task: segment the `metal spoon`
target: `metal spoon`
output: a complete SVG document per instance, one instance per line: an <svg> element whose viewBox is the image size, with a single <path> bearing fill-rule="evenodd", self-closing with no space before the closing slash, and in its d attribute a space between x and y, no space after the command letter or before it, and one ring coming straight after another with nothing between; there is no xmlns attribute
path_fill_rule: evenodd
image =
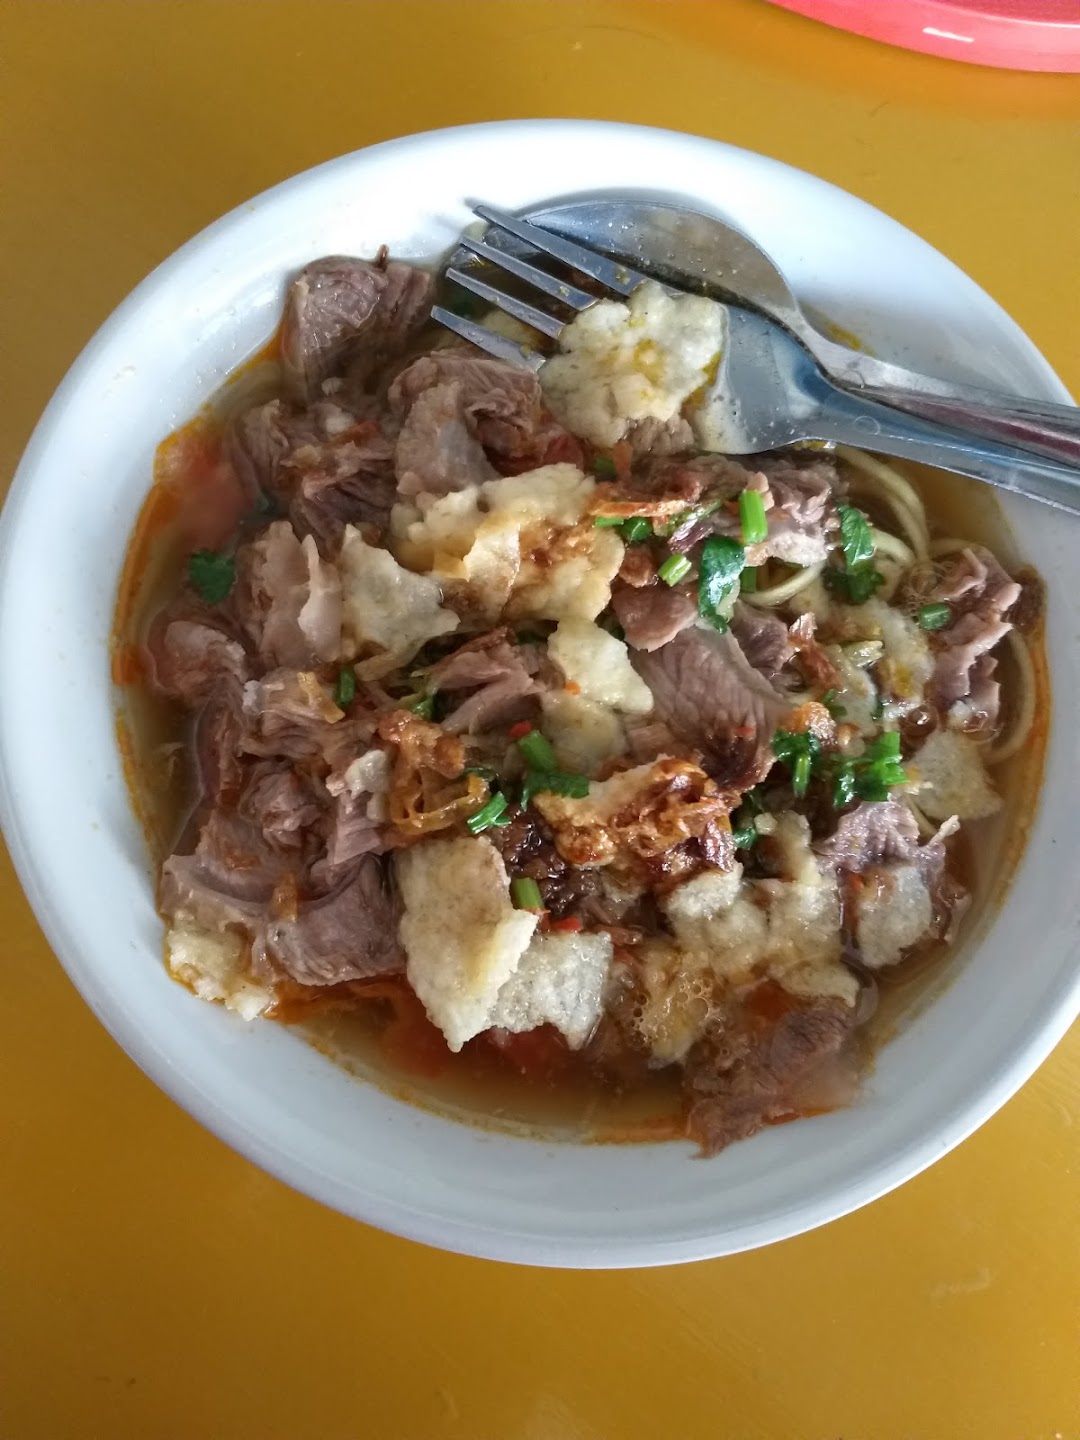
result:
<svg viewBox="0 0 1080 1440"><path fill-rule="evenodd" d="M634 197L612 196L538 207L523 216L553 233L629 262L642 271L679 288L697 290L762 311L798 337L836 382L873 400L928 419L953 425L1075 463L1080 457L1080 409L939 380L843 346L823 333L799 303L777 263L746 234L730 223L675 204ZM501 233L491 242L514 250L519 242Z"/></svg>

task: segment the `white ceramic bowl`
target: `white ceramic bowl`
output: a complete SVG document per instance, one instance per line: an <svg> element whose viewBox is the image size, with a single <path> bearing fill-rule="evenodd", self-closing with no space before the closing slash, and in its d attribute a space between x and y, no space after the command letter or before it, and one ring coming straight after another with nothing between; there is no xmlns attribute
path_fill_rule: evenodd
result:
<svg viewBox="0 0 1080 1440"><path fill-rule="evenodd" d="M118 574L158 441L192 414L275 327L287 277L310 258L333 251L369 255L384 241L401 258L437 258L469 220L469 198L514 208L602 189L648 190L715 210L750 232L777 258L801 297L885 356L946 376L985 380L1027 395L1067 399L1060 382L1014 323L948 260L882 213L814 178L757 155L698 138L625 126L572 122L492 124L410 137L344 157L290 180L212 225L147 278L94 337L55 395L30 442L0 522L0 789L5 830L22 881L50 942L88 1003L131 1056L182 1106L246 1156L300 1190L356 1218L435 1245L493 1258L570 1267L644 1265L711 1257L775 1241L842 1215L915 1175L992 1114L1045 1057L1080 1009L1080 902L1071 853L1080 735L1075 723L1052 727L1046 791L1022 866L988 934L948 989L883 1052L861 1099L852 1109L766 1132L704 1164L683 1144L614 1147L540 1143L468 1128L418 1111L350 1078L280 1026L243 1022L195 999L165 976L149 866L119 769L106 650ZM1055 706L1065 717L1080 713L1077 636L1071 606L1075 528L1030 505L1010 512L1023 548L1048 578Z"/></svg>

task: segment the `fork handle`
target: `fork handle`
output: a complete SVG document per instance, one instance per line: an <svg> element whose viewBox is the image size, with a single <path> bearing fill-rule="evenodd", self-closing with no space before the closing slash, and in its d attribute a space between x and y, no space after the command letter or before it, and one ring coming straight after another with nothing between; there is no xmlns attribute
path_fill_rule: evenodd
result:
<svg viewBox="0 0 1080 1440"><path fill-rule="evenodd" d="M1080 455L1074 462L1050 458L1006 442L988 439L966 428L924 419L834 387L821 376L815 390L818 407L804 422L806 437L868 449L964 474L984 481L1006 492L1030 498L1080 516Z"/></svg>

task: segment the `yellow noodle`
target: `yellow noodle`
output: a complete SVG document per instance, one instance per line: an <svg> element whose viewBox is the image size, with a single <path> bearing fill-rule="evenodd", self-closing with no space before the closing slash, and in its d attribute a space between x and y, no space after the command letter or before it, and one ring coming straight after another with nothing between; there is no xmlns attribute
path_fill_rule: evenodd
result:
<svg viewBox="0 0 1080 1440"><path fill-rule="evenodd" d="M819 577L824 568L824 561L813 565L799 569L794 575L776 585L763 590L742 594L741 599L760 607L769 608L776 606L793 597Z"/></svg>
<svg viewBox="0 0 1080 1440"><path fill-rule="evenodd" d="M931 541L930 547L930 557L936 559L951 554L957 553L970 548L972 544L971 540L966 540L955 537L949 537Z"/></svg>
<svg viewBox="0 0 1080 1440"><path fill-rule="evenodd" d="M983 752L983 759L987 765L996 765L1010 758L1022 749L1028 738L1035 720L1037 686L1034 666L1026 642L1014 628L1005 638L1012 648L1019 675L1016 699L1016 712L1010 730L1004 737L1000 737Z"/></svg>
<svg viewBox="0 0 1080 1440"><path fill-rule="evenodd" d="M906 572L907 567L900 566L888 556L883 553L878 568L883 577L884 582L877 593L878 597L886 603L891 603Z"/></svg>
<svg viewBox="0 0 1080 1440"><path fill-rule="evenodd" d="M856 487L876 494L894 513L909 541L917 559L924 560L929 556L929 532L924 505L913 486L893 468L859 450L841 445L837 452L853 469L863 472L855 478Z"/></svg>
<svg viewBox="0 0 1080 1440"><path fill-rule="evenodd" d="M871 495L889 508L909 542L914 554L919 561L925 561L929 555L929 535L925 526L916 515L895 496L878 487L877 483L868 477L861 477L855 484L855 488L859 493Z"/></svg>
<svg viewBox="0 0 1080 1440"><path fill-rule="evenodd" d="M908 569L916 563L916 557L912 549L900 539L889 532L872 527L872 535L876 550L885 556L894 561L904 569Z"/></svg>
<svg viewBox="0 0 1080 1440"><path fill-rule="evenodd" d="M925 507L915 487L893 467L860 449L842 445L837 447L837 454L850 465L877 480L883 489L894 495L916 515L925 528L927 523Z"/></svg>

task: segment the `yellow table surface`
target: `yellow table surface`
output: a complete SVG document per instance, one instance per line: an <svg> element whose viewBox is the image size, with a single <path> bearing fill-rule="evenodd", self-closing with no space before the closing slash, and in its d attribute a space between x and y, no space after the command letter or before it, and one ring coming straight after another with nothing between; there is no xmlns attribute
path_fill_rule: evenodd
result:
<svg viewBox="0 0 1080 1440"><path fill-rule="evenodd" d="M769 1250L691 1267L623 1273L536 1272L440 1254L354 1224L291 1192L227 1150L158 1092L99 1027L50 953L5 858L0 874L4 1003L0 1009L0 1440L189 1440L193 1437L461 1437L465 1440L604 1440L717 1437L745 1440L1077 1440L1080 1430L1080 1033L1076 1029L1023 1091L982 1131L925 1175L855 1216ZM812 170L884 208L949 254L1017 317L1073 390L1079 394L1080 80L982 70L875 46L751 0L690 4L518 3L58 3L6 1L0 9L0 252L5 287L0 358L0 475L8 476L47 397L95 327L151 267L218 214L282 178L334 155L408 131L491 118L576 115L643 122L713 135Z"/></svg>

